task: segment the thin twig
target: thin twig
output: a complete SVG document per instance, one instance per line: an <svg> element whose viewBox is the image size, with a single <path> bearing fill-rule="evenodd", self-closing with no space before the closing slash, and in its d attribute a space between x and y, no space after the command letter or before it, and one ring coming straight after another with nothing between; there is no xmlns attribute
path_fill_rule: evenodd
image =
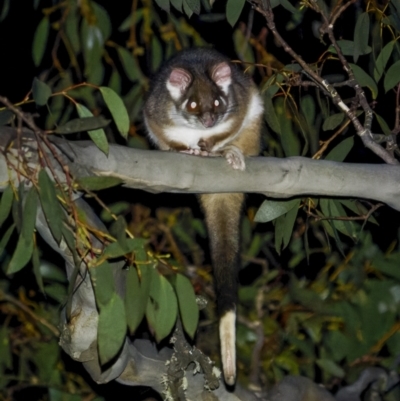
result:
<svg viewBox="0 0 400 401"><path fill-rule="evenodd" d="M57 327L56 327L50 323L45 319L34 312L27 306L12 296L4 293L4 292L0 290L0 301L6 301L11 303L17 306L26 313L30 316L36 321L37 321L47 328L57 337L59 337L60 333Z"/></svg>

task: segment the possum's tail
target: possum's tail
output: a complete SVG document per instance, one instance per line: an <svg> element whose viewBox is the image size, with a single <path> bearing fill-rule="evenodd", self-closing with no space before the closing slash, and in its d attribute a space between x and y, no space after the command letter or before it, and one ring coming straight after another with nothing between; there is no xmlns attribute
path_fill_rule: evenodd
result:
<svg viewBox="0 0 400 401"><path fill-rule="evenodd" d="M225 382L229 385L234 385L236 378L236 329L235 325L236 317L237 291L237 277L239 265L239 235L241 211L245 195L238 193L230 193L228 194L212 194L200 195L200 199L204 209L209 236L213 268L219 318L219 331L221 346L221 357Z"/></svg>

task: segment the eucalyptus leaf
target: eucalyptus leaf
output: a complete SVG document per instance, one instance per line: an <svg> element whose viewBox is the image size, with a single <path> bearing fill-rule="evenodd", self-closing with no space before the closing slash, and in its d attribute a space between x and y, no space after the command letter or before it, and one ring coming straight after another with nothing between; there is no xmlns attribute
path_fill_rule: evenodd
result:
<svg viewBox="0 0 400 401"><path fill-rule="evenodd" d="M373 99L376 99L378 94L378 89L376 84L374 80L360 67L354 64L349 63L350 66L358 83L363 87L367 87L371 90Z"/></svg>
<svg viewBox="0 0 400 401"><path fill-rule="evenodd" d="M35 32L33 41L32 52L33 59L35 66L39 66L42 60L46 46L48 38L50 25L49 19L46 15L39 23Z"/></svg>
<svg viewBox="0 0 400 401"><path fill-rule="evenodd" d="M344 160L354 145L354 136L347 138L342 141L329 152L325 158L325 160L329 160L341 162L344 161Z"/></svg>
<svg viewBox="0 0 400 401"><path fill-rule="evenodd" d="M185 1L189 7L193 12L194 13L198 15L199 13L200 15L201 7L200 0L185 0Z"/></svg>
<svg viewBox="0 0 400 401"><path fill-rule="evenodd" d="M345 376L345 371L337 364L333 361L328 359L323 359L321 358L316 360L316 364L323 370L331 375L335 377L344 378Z"/></svg>
<svg viewBox="0 0 400 401"><path fill-rule="evenodd" d="M374 66L374 78L377 83L380 79L385 70L388 60L389 60L396 42L397 41L393 40L386 44L382 50L381 51L376 60L376 62Z"/></svg>
<svg viewBox="0 0 400 401"><path fill-rule="evenodd" d="M274 105L272 99L273 98L266 93L264 97L265 113L265 117L268 124L273 131L279 134L281 134L281 129L278 117L275 111Z"/></svg>
<svg viewBox="0 0 400 401"><path fill-rule="evenodd" d="M103 253L105 257L111 258L115 258L123 256L126 254L131 253L137 250L142 249L147 240L140 238L127 238L126 241L126 247L117 242L114 242L107 245Z"/></svg>
<svg viewBox="0 0 400 401"><path fill-rule="evenodd" d="M280 3L285 9L294 14L295 12L296 14L298 10L287 0L279 0Z"/></svg>
<svg viewBox="0 0 400 401"><path fill-rule="evenodd" d="M400 59L390 66L385 76L384 80L384 84L385 92L387 92L395 87L400 81Z"/></svg>
<svg viewBox="0 0 400 401"><path fill-rule="evenodd" d="M86 117L74 119L69 121L65 124L57 127L54 131L54 133L61 134L66 135L64 134L69 134L93 130L101 128L108 126L111 120L107 119L102 116L94 116L90 117Z"/></svg>
<svg viewBox="0 0 400 401"><path fill-rule="evenodd" d="M82 177L77 180L78 185L83 188L89 190L96 191L113 187L119 185L123 182L120 178L114 177L100 176L88 176L86 177Z"/></svg>
<svg viewBox="0 0 400 401"><path fill-rule="evenodd" d="M157 5L162 9L168 13L170 13L170 5L169 0L156 0Z"/></svg>
<svg viewBox="0 0 400 401"><path fill-rule="evenodd" d="M0 16L0 22L4 20L7 16L9 11L10 5L11 0L4 0L3 5L1 9Z"/></svg>
<svg viewBox="0 0 400 401"><path fill-rule="evenodd" d="M268 200L264 200L264 201L258 210L254 218L254 221L263 223L271 221L286 213L297 205L298 205L299 199L293 199L286 201Z"/></svg>
<svg viewBox="0 0 400 401"><path fill-rule="evenodd" d="M110 88L104 87L100 87L99 89L107 106L120 133L122 137L126 139L128 134L129 128L129 118L128 113L124 104L121 98Z"/></svg>
<svg viewBox="0 0 400 401"><path fill-rule="evenodd" d="M40 199L45 217L51 232L53 236L58 244L60 243L62 237L62 233L61 228L63 223L64 217L64 213L62 208L57 198L56 192L53 181L49 177L46 170L42 169L39 174L39 193Z"/></svg>
<svg viewBox="0 0 400 401"><path fill-rule="evenodd" d="M14 225L13 223L7 230L4 234L0 241L0 257L4 256L3 255L3 253L16 227L15 223Z"/></svg>
<svg viewBox="0 0 400 401"><path fill-rule="evenodd" d="M226 15L228 23L232 26L234 26L238 20L243 9L245 2L245 0L228 0L226 6Z"/></svg>
<svg viewBox="0 0 400 401"><path fill-rule="evenodd" d="M75 54L79 53L81 49L79 34L79 18L78 9L74 7L68 14L64 25L65 33L68 39Z"/></svg>
<svg viewBox="0 0 400 401"><path fill-rule="evenodd" d="M190 338L194 337L198 323L199 317L199 309L197 305L194 291L192 285L188 279L184 276L177 273L175 281L175 288L178 300L180 314L183 326L186 332Z"/></svg>
<svg viewBox="0 0 400 401"><path fill-rule="evenodd" d="M90 275L95 294L96 301L100 308L110 303L115 293L114 279L113 277L111 265L108 262L104 262L99 265L91 267L89 270Z"/></svg>
<svg viewBox="0 0 400 401"><path fill-rule="evenodd" d="M0 226L2 225L9 215L12 207L14 196L14 194L13 189L11 185L8 185L3 192L0 203Z"/></svg>
<svg viewBox="0 0 400 401"><path fill-rule="evenodd" d="M385 135L391 135L391 130L386 122L381 116L376 113L374 113L375 116L380 127Z"/></svg>
<svg viewBox="0 0 400 401"><path fill-rule="evenodd" d="M101 127L100 129L96 129L94 130L88 131L88 133L90 137L95 144L101 151L107 155L109 150L109 147L106 135L103 129ZM77 112L80 117L93 117L93 115L91 111L85 106L81 104L77 103L76 104Z"/></svg>
<svg viewBox="0 0 400 401"><path fill-rule="evenodd" d="M337 43L344 56L352 56L354 55L354 51L355 45L353 41L345 40L338 40ZM364 52L359 55L364 55L369 54L372 50L373 49L369 46L367 46L364 50ZM328 49L328 51L334 54L337 54L336 50L333 46L332 44Z"/></svg>
<svg viewBox="0 0 400 401"><path fill-rule="evenodd" d="M52 94L52 90L51 89L47 84L42 81L39 80L35 77L33 81L32 90L33 98L35 102L38 106L43 106L47 104L48 100Z"/></svg>
<svg viewBox="0 0 400 401"><path fill-rule="evenodd" d="M128 79L133 82L139 80L141 77L141 73L132 54L129 51L122 47L118 47L117 50L123 67L125 72Z"/></svg>
<svg viewBox="0 0 400 401"><path fill-rule="evenodd" d="M334 114L325 119L324 123L323 124L322 129L325 131L329 130L333 130L340 125L343 121L345 117L345 114L343 113L336 113L338 114Z"/></svg>
<svg viewBox="0 0 400 401"><path fill-rule="evenodd" d="M9 124L11 122L15 115L11 110L6 109L1 111L0 112L0 126Z"/></svg>
<svg viewBox="0 0 400 401"><path fill-rule="evenodd" d="M39 252L37 246L34 246L32 254L32 258L33 272L35 276L36 282L40 290L43 294L45 293L43 281L43 279L40 272L40 265Z"/></svg>
<svg viewBox="0 0 400 401"><path fill-rule="evenodd" d="M128 272L127 276L125 300L125 306L127 318L127 323L131 334L133 334L143 319L149 299L150 287L153 275L155 273L153 268L148 265L138 268L138 271L135 268L131 267ZM140 283L139 281L139 277L138 272L140 273Z"/></svg>
<svg viewBox="0 0 400 401"><path fill-rule="evenodd" d="M154 320L153 323L157 342L159 342L171 333L171 331L175 324L178 309L176 295L171 285L166 278L159 274L154 274L151 281L150 290L150 297L149 302L151 305L150 310L154 315L149 319Z"/></svg>
<svg viewBox="0 0 400 401"><path fill-rule="evenodd" d="M98 323L98 346L100 361L102 366L116 356L123 346L126 335L126 316L124 302L117 293L113 293L110 300L106 304L101 304Z"/></svg>
<svg viewBox="0 0 400 401"><path fill-rule="evenodd" d="M38 196L35 188L33 186L27 194L23 210L21 232L17 244L10 262L7 269L7 274L12 274L17 272L23 268L28 263L31 258L34 244L33 239L36 217L38 200Z"/></svg>
<svg viewBox="0 0 400 401"><path fill-rule="evenodd" d="M182 12L182 10L183 0L170 0L171 3L174 8L176 9L180 12Z"/></svg>
<svg viewBox="0 0 400 401"><path fill-rule="evenodd" d="M290 240L293 230L294 225L298 212L298 207L300 203L300 199L296 199L297 204L293 207L285 214L278 217L275 222L275 248L278 254L287 246Z"/></svg>
<svg viewBox="0 0 400 401"><path fill-rule="evenodd" d="M353 56L354 62L357 62L359 55L366 54L367 48L368 50L369 30L370 22L368 13L364 12L359 15L357 19L354 31L354 47Z"/></svg>

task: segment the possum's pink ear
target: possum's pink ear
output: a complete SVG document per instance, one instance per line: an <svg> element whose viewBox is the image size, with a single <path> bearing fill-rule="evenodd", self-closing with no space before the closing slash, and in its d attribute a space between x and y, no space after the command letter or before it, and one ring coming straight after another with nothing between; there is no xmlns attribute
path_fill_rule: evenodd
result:
<svg viewBox="0 0 400 401"><path fill-rule="evenodd" d="M224 87L230 84L231 82L231 69L227 62L222 62L214 67L212 71L212 78L214 82L218 85L222 87Z"/></svg>
<svg viewBox="0 0 400 401"><path fill-rule="evenodd" d="M192 80L191 74L187 71L183 69L179 68L174 68L171 72L170 76L169 77L169 82L172 86L177 87L182 91L183 91L188 87Z"/></svg>

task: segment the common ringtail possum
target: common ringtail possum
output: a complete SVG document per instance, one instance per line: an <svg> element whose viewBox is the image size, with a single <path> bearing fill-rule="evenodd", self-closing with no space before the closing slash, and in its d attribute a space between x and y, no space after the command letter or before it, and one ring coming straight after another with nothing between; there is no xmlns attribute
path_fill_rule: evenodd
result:
<svg viewBox="0 0 400 401"><path fill-rule="evenodd" d="M154 77L144 106L144 120L150 140L161 150L173 150L200 156L224 156L233 169L245 170L245 156L257 156L260 152L260 134L263 116L263 103L254 82L226 57L213 49L195 48L180 52L166 63ZM221 193L219 194L203 194L199 196L204 213L209 236L219 318L219 329L224 380L230 385L235 384L236 370L235 328L237 295L237 277L240 259L239 250L239 227L244 195L240 193Z"/></svg>

